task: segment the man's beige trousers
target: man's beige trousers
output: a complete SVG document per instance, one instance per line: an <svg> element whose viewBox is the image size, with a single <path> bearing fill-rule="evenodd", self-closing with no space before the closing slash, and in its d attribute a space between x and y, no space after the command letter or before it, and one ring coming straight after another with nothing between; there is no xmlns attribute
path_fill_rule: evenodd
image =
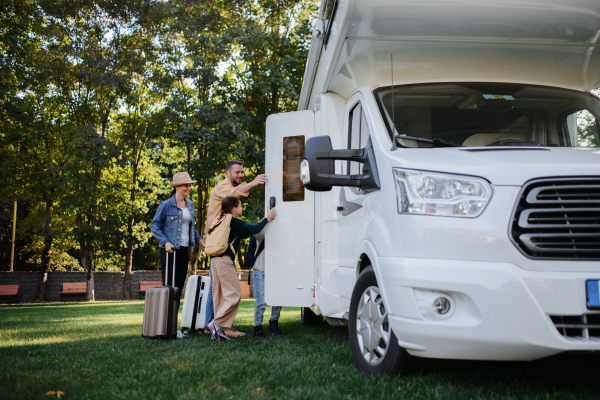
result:
<svg viewBox="0 0 600 400"><path fill-rule="evenodd" d="M235 266L232 259L228 256L211 258L212 290L215 314L214 323L220 326L222 330L232 329L234 320L236 316L242 295L241 286Z"/></svg>

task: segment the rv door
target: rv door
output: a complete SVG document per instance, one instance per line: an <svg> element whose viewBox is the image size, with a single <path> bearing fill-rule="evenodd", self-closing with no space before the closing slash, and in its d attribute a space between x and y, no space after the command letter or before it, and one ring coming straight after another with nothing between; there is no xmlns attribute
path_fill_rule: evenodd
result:
<svg viewBox="0 0 600 400"><path fill-rule="evenodd" d="M273 196L275 200L276 218L268 224L265 239L265 300L268 305L306 307L313 305L314 278L314 192L305 189L300 179L300 164L304 157L304 147L306 140L314 135L314 115L312 111L295 112L271 115L266 122L265 170L267 177L265 188L265 205L269 205Z"/></svg>

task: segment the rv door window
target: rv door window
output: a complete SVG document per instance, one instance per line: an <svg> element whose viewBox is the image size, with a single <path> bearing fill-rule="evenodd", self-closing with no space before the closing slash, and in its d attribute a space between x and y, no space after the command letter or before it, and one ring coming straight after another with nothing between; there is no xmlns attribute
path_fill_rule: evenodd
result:
<svg viewBox="0 0 600 400"><path fill-rule="evenodd" d="M283 137L283 194L282 198L284 202L291 201L304 201L304 186L300 178L300 165L304 157L305 136L294 136L292 137Z"/></svg>
<svg viewBox="0 0 600 400"><path fill-rule="evenodd" d="M370 133L366 119L360 103L359 103L350 111L349 118L348 145L348 149L361 149L366 147ZM363 164L349 161L347 168L349 174L352 175L361 174Z"/></svg>
<svg viewBox="0 0 600 400"><path fill-rule="evenodd" d="M395 122L395 139L398 146L409 148L462 146L467 147L490 146L549 146L572 147L600 147L598 124L600 117L600 99L593 94L557 88L518 84L486 83L439 83L435 84L405 85L394 88L393 93L390 87L377 88L374 93L388 133L392 137L392 115Z"/></svg>

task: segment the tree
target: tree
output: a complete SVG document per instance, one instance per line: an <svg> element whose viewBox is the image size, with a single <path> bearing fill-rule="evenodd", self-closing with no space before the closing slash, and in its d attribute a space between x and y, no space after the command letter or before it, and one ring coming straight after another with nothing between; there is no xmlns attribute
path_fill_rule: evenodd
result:
<svg viewBox="0 0 600 400"><path fill-rule="evenodd" d="M193 198L197 205L197 230L203 235L209 192L224 173L224 162L235 157L243 161L250 179L263 170L264 122L269 113L292 110L298 95L307 45L308 22L315 3L305 0L188 2L184 1L123 0L117 4L110 0L8 0L0 13L0 140L0 177L2 198L23 197L24 227L29 237L22 250L39 252L27 258L37 263L40 273L38 297L43 297L44 275L59 262L75 255L87 273L88 298L94 300L93 272L99 259L103 268L110 259L126 270L125 297L131 292L128 285L136 251L149 255L152 266L157 263L157 253L150 248L148 227L156 205L167 194L167 182L177 170L187 169L198 182ZM250 220L262 215L262 193L255 190L246 205ZM201 255L194 251L189 265L194 265ZM60 254L52 253L58 239ZM2 213L2 221L8 221L8 213Z"/></svg>

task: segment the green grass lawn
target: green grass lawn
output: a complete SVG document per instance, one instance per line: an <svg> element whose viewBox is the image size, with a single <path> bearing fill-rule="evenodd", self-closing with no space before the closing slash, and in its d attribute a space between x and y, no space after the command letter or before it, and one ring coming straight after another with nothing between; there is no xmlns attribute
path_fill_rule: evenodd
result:
<svg viewBox="0 0 600 400"><path fill-rule="evenodd" d="M330 398L389 399L503 399L516 398L539 399L565 399L600 398L600 355L590 354L566 355L529 363L470 362L462 361L428 361L422 373L412 376L371 376L356 370L349 350L347 328L324 325L310 328L301 325L298 308L283 308L280 325L289 335L259 340L252 337L254 300L243 300L235 325L248 336L221 343L212 342L209 335L191 334L189 338L162 342L141 338L143 302L62 303L35 305L6 305L0 307L0 399L52 399L60 390L63 399L249 399L260 398L321 400Z"/></svg>

